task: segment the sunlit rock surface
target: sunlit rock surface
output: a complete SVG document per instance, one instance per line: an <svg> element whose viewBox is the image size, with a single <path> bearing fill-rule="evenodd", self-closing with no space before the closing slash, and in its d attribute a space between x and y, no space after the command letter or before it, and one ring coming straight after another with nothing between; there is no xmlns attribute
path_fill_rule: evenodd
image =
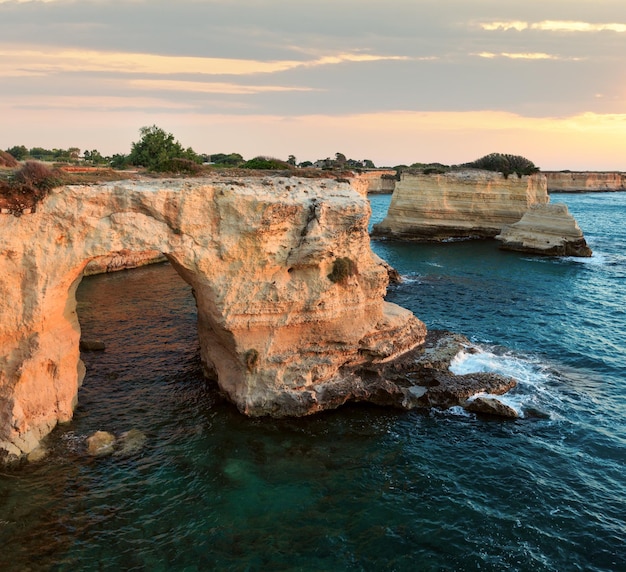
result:
<svg viewBox="0 0 626 572"><path fill-rule="evenodd" d="M546 172L548 192L601 192L622 191L626 191L626 174L618 172L578 172L567 171L563 172Z"/></svg>
<svg viewBox="0 0 626 572"><path fill-rule="evenodd" d="M573 216L569 213L567 205L559 203L536 205L531 207L517 223L505 226L496 238L500 241L502 249L554 256L567 256L588 257L592 256L592 251L588 246L581 230Z"/></svg>
<svg viewBox="0 0 626 572"><path fill-rule="evenodd" d="M387 215L383 221L373 227L373 236L402 239L439 241L454 238L491 238L498 234L504 225L518 221L531 205L548 203L546 177L540 174L520 177L512 175L505 179L503 174L480 170L465 170L439 174L417 174L403 173L394 191Z"/></svg>
<svg viewBox="0 0 626 572"><path fill-rule="evenodd" d="M222 392L247 415L302 415L336 406L345 400L366 398L371 392L354 371L369 365L388 362L424 343L426 327L409 311L384 301L388 279L388 269L371 253L368 232L369 209L363 181L356 192L347 181L271 177L213 181L205 179L133 181L57 188L30 214L0 216L0 453L16 458L32 450L57 423L71 420L84 370L79 353L80 329L76 312L75 292L88 262L125 251L162 253L193 288L198 308L198 328L202 360L207 374L215 375Z"/></svg>

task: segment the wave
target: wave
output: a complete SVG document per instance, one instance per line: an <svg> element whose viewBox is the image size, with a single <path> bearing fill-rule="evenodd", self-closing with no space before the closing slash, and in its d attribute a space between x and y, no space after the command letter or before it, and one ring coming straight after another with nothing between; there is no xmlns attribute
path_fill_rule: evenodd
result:
<svg viewBox="0 0 626 572"><path fill-rule="evenodd" d="M514 378L519 383L514 389L503 395L496 396L501 402L513 408L520 417L543 417L552 418L556 415L559 399L549 388L552 384L554 375L550 368L531 357L518 355L512 352L496 348L484 349L479 346L473 346L467 350L460 351L452 360L449 368L452 373L459 375L474 373L494 373Z"/></svg>

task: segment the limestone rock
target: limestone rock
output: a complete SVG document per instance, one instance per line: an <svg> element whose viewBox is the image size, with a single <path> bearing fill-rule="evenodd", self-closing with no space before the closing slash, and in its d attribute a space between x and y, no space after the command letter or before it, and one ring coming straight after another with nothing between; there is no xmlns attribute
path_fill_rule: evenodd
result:
<svg viewBox="0 0 626 572"><path fill-rule="evenodd" d="M618 172L569 172L544 172L547 179L547 184L548 192L595 192L626 191L626 174Z"/></svg>
<svg viewBox="0 0 626 572"><path fill-rule="evenodd" d="M470 412L490 415L508 418L515 418L519 417L517 411L496 398L484 396L479 396L465 404L465 409Z"/></svg>
<svg viewBox="0 0 626 572"><path fill-rule="evenodd" d="M504 225L518 221L531 205L549 202L545 176L537 174L520 178L514 175L505 179L503 174L479 170L465 170L438 174L417 174L403 173L394 191L387 215L383 221L374 226L372 236L414 240L439 241L454 238L491 238L498 234Z"/></svg>
<svg viewBox="0 0 626 572"><path fill-rule="evenodd" d="M27 460L30 462L37 462L47 457L49 452L47 448L41 445L39 445L26 456Z"/></svg>
<svg viewBox="0 0 626 572"><path fill-rule="evenodd" d="M501 242L501 249L518 251L553 256L567 256L590 257L592 253L585 240L582 232L573 216L569 212L565 204L555 203L551 204L534 205L517 223L505 226L496 238Z"/></svg>
<svg viewBox="0 0 626 572"><path fill-rule="evenodd" d="M380 170L366 171L359 174L358 178L367 181L367 194L389 194L393 193L396 183L395 170L391 169L378 169Z"/></svg>
<svg viewBox="0 0 626 572"><path fill-rule="evenodd" d="M142 252L135 252L124 248L123 250L107 255L95 258L88 263L84 270L84 275L86 276L137 268L145 265L164 262L168 259L160 252L155 250L151 250Z"/></svg>
<svg viewBox="0 0 626 572"><path fill-rule="evenodd" d="M87 451L90 456L103 456L112 454L115 446L116 440L114 435L105 431L97 431L87 438Z"/></svg>
<svg viewBox="0 0 626 572"><path fill-rule="evenodd" d="M10 455L28 454L57 423L71 420L84 370L79 354L80 329L76 312L75 292L89 261L121 252L161 251L194 291L198 309L198 332L204 369L216 373L221 391L243 412L252 416L304 415L337 405L334 397L326 402L327 386L347 388L348 397L361 390L353 371L365 365L388 362L423 344L427 328L409 311L384 301L389 271L371 251L368 230L370 207L361 184L357 193L348 181L275 177L230 179L212 178L119 181L95 185L66 186L55 189L30 214L19 217L0 215L0 449ZM351 259L353 272L338 283L328 279L337 258Z"/></svg>

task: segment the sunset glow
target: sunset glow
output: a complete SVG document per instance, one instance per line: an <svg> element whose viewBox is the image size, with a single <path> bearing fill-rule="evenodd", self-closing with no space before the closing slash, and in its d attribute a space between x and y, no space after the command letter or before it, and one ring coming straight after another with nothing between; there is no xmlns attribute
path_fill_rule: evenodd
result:
<svg viewBox="0 0 626 572"><path fill-rule="evenodd" d="M498 151L525 155L546 169L626 169L626 83L619 54L626 53L626 22L621 1L596 2L577 0L572 6L571 18L563 19L560 1L502 3L495 12L492 2L452 0L445 3L392 1L386 5L350 0L330 6L305 0L281 9L281 19L270 18L272 1L201 2L182 0L174 6L161 0L59 1L0 0L0 149L18 145L101 150L104 154L127 153L141 126L157 124L200 153L238 152L248 157L260 154L314 160L340 152L357 159L369 158L379 165L437 161L451 164L471 160L482 153Z"/></svg>

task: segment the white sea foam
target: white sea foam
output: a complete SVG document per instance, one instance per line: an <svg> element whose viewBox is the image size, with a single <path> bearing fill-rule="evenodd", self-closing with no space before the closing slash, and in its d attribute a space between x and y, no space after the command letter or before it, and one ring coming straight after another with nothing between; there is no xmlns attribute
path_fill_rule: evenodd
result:
<svg viewBox="0 0 626 572"><path fill-rule="evenodd" d="M516 355L510 352L506 353L500 353L484 349L474 348L474 352L463 350L457 354L450 364L450 371L457 375L482 372L487 373L494 373L514 378L519 383L515 389L503 395L495 396L503 403L515 409L520 416L525 416L525 412L532 410L536 414L545 410L547 406L546 401L552 401L552 396L547 394L546 387L549 383L550 374L546 367L528 357Z"/></svg>

